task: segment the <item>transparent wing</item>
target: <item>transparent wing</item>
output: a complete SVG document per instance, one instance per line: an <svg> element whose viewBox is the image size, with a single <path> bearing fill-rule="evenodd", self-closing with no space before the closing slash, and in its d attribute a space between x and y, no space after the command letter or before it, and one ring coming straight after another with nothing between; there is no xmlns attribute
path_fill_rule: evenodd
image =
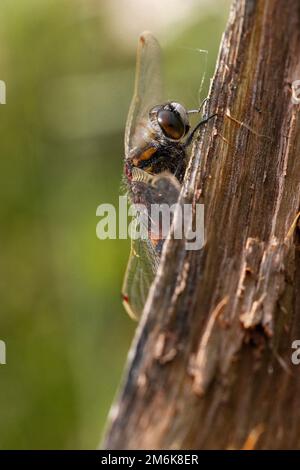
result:
<svg viewBox="0 0 300 470"><path fill-rule="evenodd" d="M139 319L146 301L150 287L156 274L160 259L160 253L162 246L162 240L159 239L160 227L154 224L152 226L154 238L132 240L131 245L131 249L124 280L122 290L123 303L128 314L135 319ZM147 211L152 204L165 204L172 205L177 202L180 190L180 186L176 178L172 175L166 172L155 176L150 177L142 170L138 169L135 173L135 182L142 185L148 204Z"/></svg>
<svg viewBox="0 0 300 470"><path fill-rule="evenodd" d="M140 239L131 241L131 250L128 262L122 289L123 304L128 314L135 319L139 319L146 301L150 287L154 279L157 269L159 263L159 259L150 240L145 240Z"/></svg>
<svg viewBox="0 0 300 470"><path fill-rule="evenodd" d="M134 145L133 142L134 136L138 129L148 117L148 113L151 108L156 105L161 104L163 93L161 63L161 50L158 42L150 32L146 31L139 38L137 53L136 70L134 92L127 119L125 134L125 152L126 156Z"/></svg>

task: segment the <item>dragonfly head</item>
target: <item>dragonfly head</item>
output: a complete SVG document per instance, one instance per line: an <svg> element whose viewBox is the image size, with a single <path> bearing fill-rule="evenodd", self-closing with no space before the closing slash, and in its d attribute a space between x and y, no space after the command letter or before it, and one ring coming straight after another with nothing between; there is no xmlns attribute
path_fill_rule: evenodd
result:
<svg viewBox="0 0 300 470"><path fill-rule="evenodd" d="M174 102L168 102L167 104L161 105L156 106L150 110L149 116L152 124L163 136L169 140L174 141L179 141L186 135L190 128L188 113L186 109L180 103Z"/></svg>

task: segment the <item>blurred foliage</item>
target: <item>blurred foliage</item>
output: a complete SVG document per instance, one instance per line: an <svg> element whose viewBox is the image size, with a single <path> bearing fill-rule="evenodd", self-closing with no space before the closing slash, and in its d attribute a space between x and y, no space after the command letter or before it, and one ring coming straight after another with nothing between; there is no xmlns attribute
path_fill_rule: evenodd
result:
<svg viewBox="0 0 300 470"><path fill-rule="evenodd" d="M0 107L1 184L0 279L1 312L0 319L0 338L7 343L7 365L0 367L0 448L95 448L98 444L108 411L119 382L129 346L136 326L124 313L120 299L120 289L129 251L129 242L118 240L97 240L96 235L96 207L103 202L117 204L120 191L123 149L123 128L132 92L135 62L135 50L127 50L118 44L100 5L105 2L89 0L94 8L94 14L87 14L78 0L11 1L2 0L0 32L0 78L7 83L7 104ZM226 20L227 10L205 16L200 8L195 9L196 20L165 47L168 97L183 101L187 106L196 107L199 101L198 90L203 72L204 55L184 47L209 49L204 95L213 72L221 34Z"/></svg>

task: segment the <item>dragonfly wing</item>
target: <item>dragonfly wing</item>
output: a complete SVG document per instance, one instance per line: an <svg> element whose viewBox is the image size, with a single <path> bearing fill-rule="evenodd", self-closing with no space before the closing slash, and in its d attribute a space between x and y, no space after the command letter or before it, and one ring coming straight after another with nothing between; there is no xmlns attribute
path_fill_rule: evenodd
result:
<svg viewBox="0 0 300 470"><path fill-rule="evenodd" d="M158 267L159 259L150 240L145 240L140 239L131 241L131 249L124 280L122 290L123 303L126 310L131 317L135 319L139 319L146 301L150 287L154 279Z"/></svg>
<svg viewBox="0 0 300 470"><path fill-rule="evenodd" d="M141 185L140 188L145 196L147 202L144 206L148 215L142 219L146 225L146 223L152 222L150 238L145 239L140 238L131 240L131 250L123 284L122 291L123 303L128 314L135 319L139 319L146 301L150 287L154 279L159 263L163 240L159 240L160 226L155 225L154 221L151 217L151 204L166 204L170 206L177 202L180 190L180 185L177 179L171 174L166 172L159 175L151 176L151 180L147 173L143 176L143 170L139 170L135 175L135 184ZM145 232L148 233L148 224ZM141 216L138 221L141 223ZM135 223L138 223L135 218Z"/></svg>
<svg viewBox="0 0 300 470"><path fill-rule="evenodd" d="M134 92L127 119L125 134L125 152L126 156L134 145L133 141L135 133L139 132L139 127L148 116L149 110L156 105L162 102L163 90L162 81L161 50L158 42L150 32L146 31L139 38L137 53L136 71Z"/></svg>

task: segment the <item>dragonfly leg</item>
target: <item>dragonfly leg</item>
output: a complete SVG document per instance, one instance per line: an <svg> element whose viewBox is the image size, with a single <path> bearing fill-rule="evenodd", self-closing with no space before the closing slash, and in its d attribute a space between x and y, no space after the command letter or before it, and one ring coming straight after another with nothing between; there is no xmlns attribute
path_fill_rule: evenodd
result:
<svg viewBox="0 0 300 470"><path fill-rule="evenodd" d="M208 121L218 115L216 113L207 117L206 117L197 124L190 134L185 142L184 146L187 148L191 143L197 130L203 125L207 123Z"/></svg>
<svg viewBox="0 0 300 470"><path fill-rule="evenodd" d="M202 110L204 106L208 101L208 98L205 98L201 103L198 109L189 110L188 109L187 114L199 114Z"/></svg>

